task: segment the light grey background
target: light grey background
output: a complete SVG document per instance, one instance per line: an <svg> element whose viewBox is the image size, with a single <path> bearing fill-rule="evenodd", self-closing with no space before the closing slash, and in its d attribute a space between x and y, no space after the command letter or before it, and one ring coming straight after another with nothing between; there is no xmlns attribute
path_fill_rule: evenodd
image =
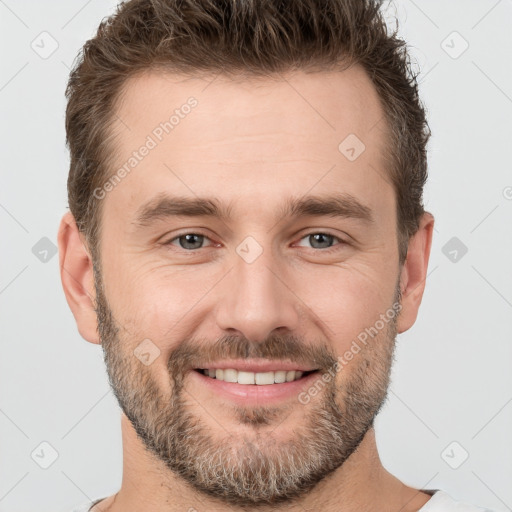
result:
<svg viewBox="0 0 512 512"><path fill-rule="evenodd" d="M461 500L500 511L512 511L512 270L512 167L510 153L512 142L512 0L401 1L388 11L399 16L401 34L407 40L421 78L420 93L427 106L433 135L429 147L430 175L425 194L426 206L437 218L426 289L419 317L413 329L400 336L388 401L376 424L378 446L385 467L408 484L419 488L441 488ZM63 512L84 501L114 493L120 486L122 454L118 405L109 389L100 347L85 342L78 333L61 288L57 255L52 255L58 224L67 207L66 186L68 155L64 143L65 87L72 62L84 42L92 36L101 19L114 11L114 0L32 1L0 0L1 65L0 78L1 139L2 143L0 206L2 242L0 281L1 341L0 374L0 512ZM47 470L38 465L51 462L51 449L39 443L48 442L59 455ZM462 256L461 243L468 249Z"/></svg>

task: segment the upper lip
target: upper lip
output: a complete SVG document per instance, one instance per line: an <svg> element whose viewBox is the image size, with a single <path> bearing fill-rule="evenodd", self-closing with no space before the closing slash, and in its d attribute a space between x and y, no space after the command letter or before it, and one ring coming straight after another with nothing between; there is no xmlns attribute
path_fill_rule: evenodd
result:
<svg viewBox="0 0 512 512"><path fill-rule="evenodd" d="M293 370L300 371L313 371L318 369L311 367L299 363L279 361L251 359L245 359L243 360L226 360L207 363L201 366L198 366L197 369L233 369L256 373L283 370L289 371Z"/></svg>

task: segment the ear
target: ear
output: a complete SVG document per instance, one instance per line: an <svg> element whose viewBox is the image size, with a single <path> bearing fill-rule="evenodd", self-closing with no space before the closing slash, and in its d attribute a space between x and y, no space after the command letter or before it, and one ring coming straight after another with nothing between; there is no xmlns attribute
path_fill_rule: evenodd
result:
<svg viewBox="0 0 512 512"><path fill-rule="evenodd" d="M400 284L402 295L402 308L398 317L397 325L398 333L406 332L415 323L424 291L431 246L434 223L434 217L429 212L425 212L421 217L418 230L409 241L407 256L401 271Z"/></svg>
<svg viewBox="0 0 512 512"><path fill-rule="evenodd" d="M59 261L61 279L67 302L74 316L80 335L86 340L92 343L101 344L97 328L97 318L94 305L95 299L94 277L92 267L92 260L86 248L73 216L69 211L62 217L58 233Z"/></svg>

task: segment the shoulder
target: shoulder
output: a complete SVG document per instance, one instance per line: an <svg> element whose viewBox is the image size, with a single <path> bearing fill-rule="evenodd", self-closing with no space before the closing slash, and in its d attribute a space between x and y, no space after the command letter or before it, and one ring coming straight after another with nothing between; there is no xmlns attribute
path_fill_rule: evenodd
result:
<svg viewBox="0 0 512 512"><path fill-rule="evenodd" d="M433 492L431 499L417 512L494 512L488 509L468 504L453 498L447 493L441 490L438 490Z"/></svg>
<svg viewBox="0 0 512 512"><path fill-rule="evenodd" d="M84 503L73 509L72 512L90 512L90 511L94 505L95 505L106 498L100 498L95 500Z"/></svg>

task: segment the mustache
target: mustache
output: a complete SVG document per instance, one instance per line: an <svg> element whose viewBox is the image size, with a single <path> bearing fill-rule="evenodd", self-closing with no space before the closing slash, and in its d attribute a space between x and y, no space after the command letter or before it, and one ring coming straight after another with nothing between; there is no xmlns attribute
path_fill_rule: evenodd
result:
<svg viewBox="0 0 512 512"><path fill-rule="evenodd" d="M325 371L333 366L337 361L337 355L330 347L323 342L314 344L306 342L302 339L295 336L283 336L276 334L266 339L262 342L253 342L244 337L233 335L227 335L216 341L186 339L178 346L172 352L167 365L170 374L177 378L181 377L188 371L216 361L228 359L265 359L273 361L289 361L301 364L313 366Z"/></svg>

